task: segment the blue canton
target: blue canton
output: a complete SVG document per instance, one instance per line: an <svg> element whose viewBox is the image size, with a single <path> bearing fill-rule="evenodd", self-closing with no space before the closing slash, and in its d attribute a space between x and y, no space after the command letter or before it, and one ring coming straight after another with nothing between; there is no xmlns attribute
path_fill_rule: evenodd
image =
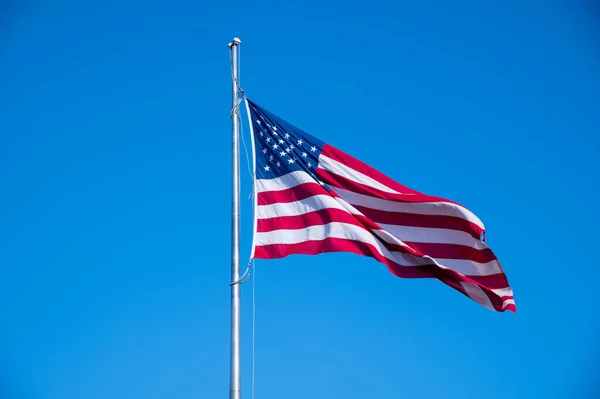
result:
<svg viewBox="0 0 600 399"><path fill-rule="evenodd" d="M256 179L269 179L276 178L291 172L303 170L311 175L315 180L319 181L315 174L318 163L318 159L325 143L308 134L248 100L254 136L256 159Z"/></svg>

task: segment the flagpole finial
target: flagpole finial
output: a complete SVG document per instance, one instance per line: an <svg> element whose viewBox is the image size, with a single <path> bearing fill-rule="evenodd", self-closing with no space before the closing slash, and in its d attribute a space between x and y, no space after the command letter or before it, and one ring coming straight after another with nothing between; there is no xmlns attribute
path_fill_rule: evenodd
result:
<svg viewBox="0 0 600 399"><path fill-rule="evenodd" d="M241 44L241 40L237 37L234 37L232 41L233 42L228 43L228 47L230 48L237 45Z"/></svg>

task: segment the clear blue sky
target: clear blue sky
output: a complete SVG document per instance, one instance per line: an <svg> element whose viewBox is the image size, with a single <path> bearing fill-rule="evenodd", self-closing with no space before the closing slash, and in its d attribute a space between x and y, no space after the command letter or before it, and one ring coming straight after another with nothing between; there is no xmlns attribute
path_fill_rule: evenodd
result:
<svg viewBox="0 0 600 399"><path fill-rule="evenodd" d="M227 44L234 35L242 38L242 87L255 102L319 138L363 160L411 188L464 203L486 223L489 243L501 260L515 292L518 314L490 312L435 280L400 280L375 261L347 253L257 262L256 398L590 398L599 396L600 322L596 293L600 272L596 258L600 135L600 14L591 1L485 2L288 2L108 1L104 2L3 0L0 11L0 397L10 399L226 398L228 394L229 352L230 196L230 76ZM250 284L243 286L243 397L250 398ZM248 172L243 159L243 260L248 258L251 230Z"/></svg>

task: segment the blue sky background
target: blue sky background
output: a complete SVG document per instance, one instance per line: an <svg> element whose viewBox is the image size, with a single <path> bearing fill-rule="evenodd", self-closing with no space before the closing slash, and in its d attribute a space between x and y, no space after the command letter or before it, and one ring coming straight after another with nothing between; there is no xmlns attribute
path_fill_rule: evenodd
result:
<svg viewBox="0 0 600 399"><path fill-rule="evenodd" d="M492 313L435 280L400 280L374 260L345 253L256 262L256 398L594 398L599 396L600 318L597 302L597 248L600 110L600 14L591 1L423 2L253 2L107 1L103 2L3 0L0 7L0 397L9 399L212 398L228 396L229 348L230 182L230 76L227 43L234 35L242 38L242 87L255 102L319 138L363 160L413 189L462 202L486 222L488 241L503 264L516 295L517 315ZM250 282L243 287L243 397L250 398ZM249 176L243 159L243 259L248 259L251 231Z"/></svg>

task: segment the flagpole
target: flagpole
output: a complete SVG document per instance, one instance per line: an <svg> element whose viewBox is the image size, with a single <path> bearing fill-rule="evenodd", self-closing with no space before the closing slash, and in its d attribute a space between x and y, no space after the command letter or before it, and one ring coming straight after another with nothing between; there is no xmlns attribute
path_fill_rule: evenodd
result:
<svg viewBox="0 0 600 399"><path fill-rule="evenodd" d="M232 166L232 230L231 253L231 298L230 365L230 399L241 399L241 372L240 349L240 274L239 253L240 217L240 173L239 150L239 115L238 92L239 88L238 79L238 47L241 43L240 38L235 38L228 44L231 54L232 84Z"/></svg>

